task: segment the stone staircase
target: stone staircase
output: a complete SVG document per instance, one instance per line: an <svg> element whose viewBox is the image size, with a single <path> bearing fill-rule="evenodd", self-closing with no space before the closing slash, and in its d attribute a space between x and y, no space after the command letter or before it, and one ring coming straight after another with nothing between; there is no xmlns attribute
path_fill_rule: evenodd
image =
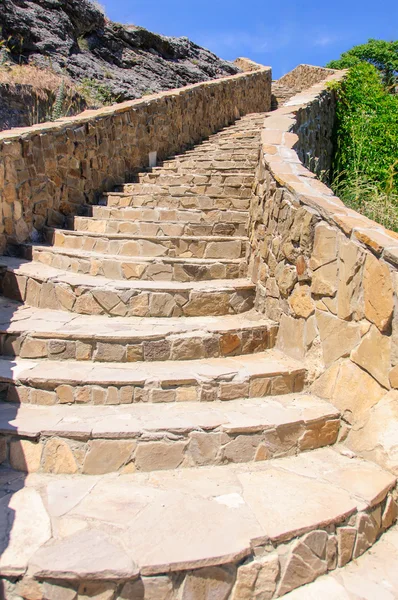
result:
<svg viewBox="0 0 398 600"><path fill-rule="evenodd" d="M362 554L394 521L392 495L395 478L374 464L356 458L339 448L340 414L335 407L307 392L305 366L282 353L276 345L278 326L254 310L255 285L248 276L249 241L246 229L264 114L249 115L186 152L145 173L106 196L104 205L92 206L92 217L75 217L73 230L46 230L47 244L21 246L21 258L2 257L0 384L3 398L0 408L0 486L9 529L0 564L5 597L13 599L190 600L252 600L279 597Z"/></svg>

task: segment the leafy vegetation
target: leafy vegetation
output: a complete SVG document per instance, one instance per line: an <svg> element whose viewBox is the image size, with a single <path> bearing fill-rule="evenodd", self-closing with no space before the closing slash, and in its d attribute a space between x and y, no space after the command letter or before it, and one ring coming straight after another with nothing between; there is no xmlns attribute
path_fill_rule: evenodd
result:
<svg viewBox="0 0 398 600"><path fill-rule="evenodd" d="M387 85L391 80L389 75L380 64L377 68L366 59L354 62L344 80L332 86L337 94L335 155L333 164L332 185L333 191L349 206L390 229L398 231L398 94L391 93L391 86ZM328 65L336 65L336 60Z"/></svg>
<svg viewBox="0 0 398 600"><path fill-rule="evenodd" d="M66 91L66 87L65 82L63 79L57 93L56 97L52 111L51 120L55 121L56 120L64 116L65 109Z"/></svg>
<svg viewBox="0 0 398 600"><path fill-rule="evenodd" d="M88 78L84 78L78 87L79 92L86 100L89 106L98 107L111 105L116 103L119 101L119 97L115 95L109 85L93 79Z"/></svg>
<svg viewBox="0 0 398 600"><path fill-rule="evenodd" d="M392 41L390 42L383 40L370 39L366 44L358 45L349 50L341 55L340 59L331 61L325 66L335 69L343 69L350 68L362 62L367 62L377 68L381 73L383 78L383 82L388 88L392 88L398 84L398 41Z"/></svg>

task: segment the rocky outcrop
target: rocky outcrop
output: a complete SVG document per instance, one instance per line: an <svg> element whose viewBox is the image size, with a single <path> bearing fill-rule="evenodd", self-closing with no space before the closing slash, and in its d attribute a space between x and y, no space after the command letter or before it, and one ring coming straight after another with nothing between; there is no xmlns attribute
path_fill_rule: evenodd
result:
<svg viewBox="0 0 398 600"><path fill-rule="evenodd" d="M231 63L226 62L185 38L173 38L155 34L134 25L123 25L109 21L98 7L88 0L0 0L1 26L0 36L6 41L12 59L19 62L33 61L40 66L52 69L86 85L101 85L100 92L119 101L138 98L143 95L237 73L240 69Z"/></svg>

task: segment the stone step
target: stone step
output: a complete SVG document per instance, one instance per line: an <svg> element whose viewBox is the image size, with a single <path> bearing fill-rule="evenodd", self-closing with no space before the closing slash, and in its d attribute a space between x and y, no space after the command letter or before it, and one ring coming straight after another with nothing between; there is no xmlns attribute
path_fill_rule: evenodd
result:
<svg viewBox="0 0 398 600"><path fill-rule="evenodd" d="M11 501L13 528L19 535L10 535L7 548L0 560L0 572L15 577L12 589L21 597L23 589L30 590L29 597L58 599L83 597L124 598L182 599L216 599L241 600L245 597L277 598L333 569L347 556L356 558L372 545L389 524L383 517L395 503L391 493L396 481L393 475L366 461L348 458L329 448L321 448L312 452L257 463L204 467L145 473L74 476L37 474L24 482L25 475L5 468L1 470L1 491L4 507Z"/></svg>
<svg viewBox="0 0 398 600"><path fill-rule="evenodd" d="M235 259L248 257L249 248L248 237L216 236L181 236L177 235L171 236L138 236L126 233L101 233L74 231L55 229L46 229L47 243L66 250L70 249L110 255L122 255L126 257L160 257L167 256L171 257L220 259L225 258Z"/></svg>
<svg viewBox="0 0 398 600"><path fill-rule="evenodd" d="M247 160L245 156L240 160L233 160L211 159L211 157L204 157L200 158L189 158L175 160L168 163L163 163L162 166L155 167L150 170L151 173L196 173L200 174L205 173L216 174L241 172L242 173L254 173L257 165L257 160Z"/></svg>
<svg viewBox="0 0 398 600"><path fill-rule="evenodd" d="M85 404L130 404L140 402L163 402L233 400L240 398L255 398L303 391L306 370L300 364L275 350L242 356L176 361L161 361L128 363L106 362L101 363L39 359L0 359L0 387L3 399L16 402L47 405L68 403Z"/></svg>
<svg viewBox="0 0 398 600"><path fill-rule="evenodd" d="M253 311L241 315L220 317L158 318L120 317L109 318L86 315L75 315L62 311L33 308L0 298L0 353L5 356L27 358L46 358L58 360L76 360L102 362L123 362L179 360L188 360L252 354L274 347L278 325Z"/></svg>
<svg viewBox="0 0 398 600"><path fill-rule="evenodd" d="M242 226L247 224L249 215L248 211L240 210L206 209L174 209L165 207L147 208L136 207L118 208L112 208L100 205L91 207L92 217L86 217L93 220L129 221L135 221L137 225L144 223L156 224L160 226L163 222L193 225L210 225L214 226L214 232L217 232L216 225L222 228L225 226L229 227L233 225ZM75 219L80 219L80 217L75 217Z"/></svg>
<svg viewBox="0 0 398 600"><path fill-rule="evenodd" d="M192 186L197 187L202 186L223 187L227 187L231 189L251 189L254 179L254 171L251 173L243 173L235 172L231 174L226 173L212 174L214 173L198 174L191 171L188 173L174 173L161 170L146 173L142 173L137 176L137 183L146 184L154 184L160 186ZM130 191L127 186L131 184L126 184L121 187L121 191Z"/></svg>
<svg viewBox="0 0 398 600"><path fill-rule="evenodd" d="M181 186L177 189L169 188L163 188L149 184L129 184L135 186L139 186L139 191L125 192L109 192L105 194L103 201L109 208L146 207L159 208L159 206L164 208L180 210L185 209L193 209L201 211L249 211L251 197L248 193L245 197L238 197L227 194L225 195L223 190L218 189L212 190L207 193L193 193L193 188Z"/></svg>
<svg viewBox="0 0 398 600"><path fill-rule="evenodd" d="M212 148L203 148L202 150L200 146L193 151L188 151L182 154L175 155L174 157L163 161L159 164L159 168L166 167L180 162L183 163L187 161L192 162L193 160L196 164L200 164L200 161L214 161L218 162L223 161L234 161L238 165L243 164L247 161L255 167L258 163L258 149L254 147L251 151L246 148L240 149L234 147L230 149Z"/></svg>
<svg viewBox="0 0 398 600"><path fill-rule="evenodd" d="M138 181L117 186L115 191L140 195L144 193L161 193L175 195L182 195L186 193L223 196L228 195L241 198L250 196L254 179L254 175L245 174L217 175L210 176L202 175L171 173L144 173L137 176Z"/></svg>
<svg viewBox="0 0 398 600"><path fill-rule="evenodd" d="M139 236L162 237L166 236L170 237L177 236L235 236L242 237L247 236L247 232L246 219L244 223L228 222L205 223L201 222L173 221L137 221L132 219L126 220L106 218L104 219L98 219L91 217L74 217L74 224L73 229L78 232L124 234Z"/></svg>
<svg viewBox="0 0 398 600"><path fill-rule="evenodd" d="M37 246L25 245L20 248L24 250L24 257L61 270L118 280L165 281L187 282L192 281L208 281L222 279L238 279L246 277L248 272L248 263L246 258L232 259L215 259L160 257L131 257L123 255L115 255L71 249L55 246Z"/></svg>
<svg viewBox="0 0 398 600"><path fill-rule="evenodd" d="M295 454L335 443L340 428L340 414L333 406L313 396L298 394L264 399L238 400L229 402L164 404L158 405L100 406L76 406L60 405L48 407L0 403L0 442L6 449L0 460L15 469L30 472L96 475L114 472L150 471L258 461Z"/></svg>
<svg viewBox="0 0 398 600"><path fill-rule="evenodd" d="M134 281L117 281L106 278L65 272L37 262L30 262L15 258L3 257L1 261L6 269L1 278L1 293L8 298L24 302L30 306L60 310L83 314L121 316L164 317L217 315L242 313L253 308L254 301L255 285L249 280L245 279L192 282Z"/></svg>

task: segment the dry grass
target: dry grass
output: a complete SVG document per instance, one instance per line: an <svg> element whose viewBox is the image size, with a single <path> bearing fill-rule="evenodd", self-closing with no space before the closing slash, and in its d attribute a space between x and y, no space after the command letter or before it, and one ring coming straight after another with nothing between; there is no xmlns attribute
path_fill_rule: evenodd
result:
<svg viewBox="0 0 398 600"><path fill-rule="evenodd" d="M11 86L23 85L27 85L31 86L39 97L46 98L46 92L49 91L56 93L60 87L62 81L64 78L67 90L71 92L75 92L75 87L72 81L68 78L59 75L48 69L42 69L32 65L11 65L13 66L0 68L0 84L7 84Z"/></svg>

